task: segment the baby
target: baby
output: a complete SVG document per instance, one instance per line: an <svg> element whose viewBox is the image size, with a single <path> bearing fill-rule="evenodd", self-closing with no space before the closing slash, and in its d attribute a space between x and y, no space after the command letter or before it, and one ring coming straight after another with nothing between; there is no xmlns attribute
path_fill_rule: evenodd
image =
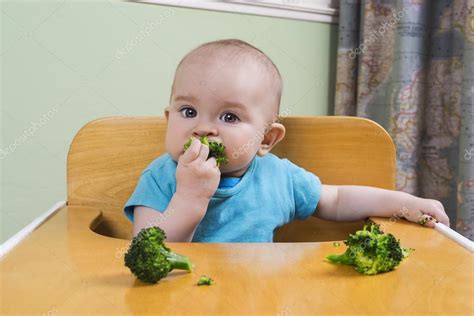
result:
<svg viewBox="0 0 474 316"><path fill-rule="evenodd" d="M449 220L441 203L435 200L419 198L406 193L362 186L322 185L317 176L297 166L286 159L281 159L269 152L285 137L285 127L274 119L278 116L282 89L282 79L276 66L262 51L243 41L230 39L206 43L193 50L182 59L176 70L170 101L164 112L167 122L166 145L167 153L154 160L142 173L135 190L125 206L125 213L134 223L133 236L145 227L159 226L167 233L167 241L196 242L272 242L274 231L279 227L296 219L305 219L312 215L326 220L345 221L354 221L373 216L390 217L402 210L407 220L433 227L436 220L449 226ZM209 148L197 139L206 135L210 141L217 141L224 144L228 163L217 167L215 157L208 158ZM196 138L183 154L183 146L191 135Z"/></svg>

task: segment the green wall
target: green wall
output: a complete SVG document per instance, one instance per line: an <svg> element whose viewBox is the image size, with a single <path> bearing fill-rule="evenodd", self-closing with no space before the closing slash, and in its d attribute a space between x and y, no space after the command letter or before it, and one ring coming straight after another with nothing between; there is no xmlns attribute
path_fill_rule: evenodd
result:
<svg viewBox="0 0 474 316"><path fill-rule="evenodd" d="M284 82L284 91L281 108L294 115L325 115L331 111L333 99L337 27L329 24L200 10L102 0L98 1L1 1L1 8L1 136L1 239L2 243L45 211L57 201L66 199L66 160L69 143L81 126L99 117L121 115L162 115L164 107L167 103L174 70L181 57L190 50L203 42L225 38L240 38L264 50L280 68Z"/></svg>

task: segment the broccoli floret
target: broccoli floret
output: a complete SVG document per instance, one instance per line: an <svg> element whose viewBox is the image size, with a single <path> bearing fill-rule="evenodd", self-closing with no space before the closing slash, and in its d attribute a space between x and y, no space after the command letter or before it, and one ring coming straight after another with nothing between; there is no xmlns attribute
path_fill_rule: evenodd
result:
<svg viewBox="0 0 474 316"><path fill-rule="evenodd" d="M364 274L371 275L392 270L408 255L409 249L402 249L398 240L391 234L384 234L380 229L379 225L374 224L370 225L365 225L363 229L349 235L349 238L344 242L348 247L344 254L340 255L331 255L326 258L331 262L355 266L356 271Z"/></svg>
<svg viewBox="0 0 474 316"><path fill-rule="evenodd" d="M210 285L214 284L214 280L210 277L203 275L202 275L198 281L197 285L199 286L206 285Z"/></svg>
<svg viewBox="0 0 474 316"><path fill-rule="evenodd" d="M209 141L207 136L201 136L200 139L201 143L207 145L209 148L209 154L207 158L214 157L215 157L217 165L218 166L224 165L228 163L228 159L226 158L224 153L225 147L223 144L215 141ZM194 137L190 137L183 147L185 152L188 149L192 142L193 138Z"/></svg>
<svg viewBox="0 0 474 316"><path fill-rule="evenodd" d="M130 247L125 255L125 264L138 279L148 283L156 283L167 275L171 270L176 269L185 270L191 273L192 269L192 264L188 257L176 253L170 250L164 243L166 236L164 231L160 228L155 226L143 229L133 238Z"/></svg>

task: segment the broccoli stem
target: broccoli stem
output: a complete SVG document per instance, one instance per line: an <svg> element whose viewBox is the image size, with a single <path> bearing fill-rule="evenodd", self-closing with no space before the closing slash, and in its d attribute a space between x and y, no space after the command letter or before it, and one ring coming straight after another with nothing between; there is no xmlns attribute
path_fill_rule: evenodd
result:
<svg viewBox="0 0 474 316"><path fill-rule="evenodd" d="M340 255L331 255L327 256L327 259L332 262L337 263L345 264L348 265L352 265L353 263L353 258L351 258L350 254L346 251L344 254Z"/></svg>
<svg viewBox="0 0 474 316"><path fill-rule="evenodd" d="M171 266L171 270L176 269L185 270L191 272L192 270L192 264L188 257L176 253L172 251L167 251L163 249L162 252L165 255Z"/></svg>

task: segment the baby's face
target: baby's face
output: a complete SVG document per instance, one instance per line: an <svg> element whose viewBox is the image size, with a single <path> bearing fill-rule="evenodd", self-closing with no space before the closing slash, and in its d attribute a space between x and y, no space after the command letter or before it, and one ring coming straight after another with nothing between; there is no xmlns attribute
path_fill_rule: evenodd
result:
<svg viewBox="0 0 474 316"><path fill-rule="evenodd" d="M226 146L225 153L230 163L220 167L222 174L228 176L241 176L245 171L259 149L266 126L276 116L275 109L275 92L270 80L260 66L248 60L244 65L238 62L228 62L222 57L194 57L190 56L179 68L176 74L171 103L164 111L168 121L166 140L167 151L176 162L183 151L183 146L190 136L207 136L211 140L222 142Z"/></svg>

